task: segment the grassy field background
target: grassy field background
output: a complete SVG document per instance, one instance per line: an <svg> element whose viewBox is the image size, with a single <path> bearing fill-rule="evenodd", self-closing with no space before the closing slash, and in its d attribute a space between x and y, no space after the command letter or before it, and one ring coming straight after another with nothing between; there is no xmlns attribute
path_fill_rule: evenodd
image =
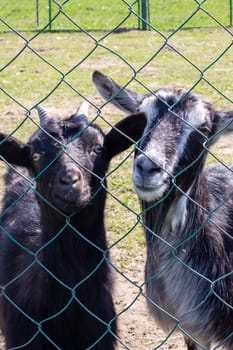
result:
<svg viewBox="0 0 233 350"><path fill-rule="evenodd" d="M198 9L197 2L188 0L151 1L151 24L157 29L149 31L126 31L111 33L112 29L122 22L121 28L137 28L137 19L133 13L129 13L126 1L89 0L60 2L62 10L84 29L96 29L88 33L82 32L65 32L41 33L29 31L38 29L36 23L35 2L23 0L19 1L10 1L2 0L0 6L1 21L0 26L0 45L1 49L0 62L0 119L1 131L11 133L25 141L35 128L35 122L39 122L34 108L39 102L52 114L62 119L75 111L85 98L91 103L90 120L95 119L101 109L97 122L107 132L110 127L108 123L115 124L124 115L109 104L105 104L94 89L91 79L92 72L97 69L111 76L121 84L129 84L129 88L145 93L165 85L173 85L200 93L213 103L217 109L232 109L233 95L233 67L232 28L219 27L205 11L209 12L225 25L229 23L229 0L203 1L202 8L186 23L186 27L197 27L193 29L173 31L178 27ZM133 148L119 156L112 163L108 178L109 192L106 211L106 221L108 236L115 265L121 272L137 281L139 270L141 275L145 258L145 243L140 224L137 224L140 211L137 199L134 193L131 179L133 154ZM70 22L53 2L52 14L54 18L52 29L78 29L77 25ZM233 163L230 138L225 142L220 142L212 150L219 159L227 164ZM48 22L47 0L40 0L39 5L40 21L39 28L45 27ZM0 175L1 180L6 168L1 162ZM209 165L217 161L211 155L208 160ZM1 181L0 186L1 195L4 190ZM137 11L137 2L131 8ZM142 265L137 265L138 259L142 260ZM14 27L14 31L9 31L10 26ZM28 30L16 34L21 29ZM210 27L196 28L203 25ZM142 350L143 346L135 348Z"/></svg>
<svg viewBox="0 0 233 350"><path fill-rule="evenodd" d="M36 7L37 1L19 0L6 1L8 0L2 0L0 6L1 17L11 26L17 30L36 30L45 28L51 15L52 18L51 29L56 30L76 30L81 28L87 30L110 30L116 27L121 23L121 28L138 28L138 0L133 0L128 1L124 0L111 1L107 0L83 0L79 1L73 0L59 1L39 0ZM184 27L216 26L216 23L211 16L224 25L230 25L230 0L204 0L200 1L188 0L171 0L167 1L161 0L151 0L149 3L151 25L160 31L177 28L184 23ZM0 25L0 30L7 30L9 29L3 21ZM72 23L68 18L72 18ZM189 19L187 23L184 22Z"/></svg>
<svg viewBox="0 0 233 350"><path fill-rule="evenodd" d="M7 132L12 132L17 128L16 135L25 140L35 127L33 121L38 121L37 116L33 109L37 103L41 103L52 113L62 118L73 112L84 99L88 99L92 105L90 113L91 118L96 118L97 108L101 108L101 115L97 121L106 132L110 127L103 119L113 124L124 115L108 104L102 108L103 102L93 87L91 79L92 72L97 69L111 76L121 84L126 84L131 81L129 87L143 93L171 84L203 94L218 108L232 109L233 83L232 36L231 29L218 27L173 31L163 30L162 34L155 31L132 31L115 34L99 32L84 33L77 32L67 33L63 32L41 33L24 32L17 34L13 32L0 34L1 51L0 60L0 77L1 81L0 102L2 129ZM125 153L126 160L109 178L109 189L120 202L109 196L110 218L107 222L110 231L124 233L129 232L137 218L122 206L121 202L139 213L140 211L131 185L131 175L132 157ZM171 27L177 20L177 27L182 23L181 15L188 17L194 10L194 2L183 1L170 1L166 8L164 1L150 2L158 5L158 16L162 22L161 27ZM123 1L113 2L110 7L102 0L98 3L85 1L85 8L93 7L96 21L101 24L101 29L106 28L101 10L114 12L114 17L108 12L104 17L113 18L118 24L124 16L123 10L127 12L127 7ZM22 0L19 7L29 11L12 11L13 2L2 4L2 18L18 29L27 17L32 17L34 11L27 1ZM208 2L202 8L212 5L208 10L219 16L227 11L221 11L230 3L222 1ZM79 2L75 12L74 1L69 1L62 8L74 17L83 11L84 2ZM137 239L142 242L140 225L129 237L140 232ZM85 28L89 27L88 21L92 19L83 15L79 20L86 21ZM132 245L135 238L121 241L121 244ZM122 161L124 154L114 161L112 167ZM46 7L47 1L40 1L40 8ZM172 22L172 5L176 10L176 14ZM59 25L59 15L53 24ZM229 153L224 159L231 161ZM32 120L25 118L28 112ZM151 18L155 13L151 11ZM136 75L136 80L131 79Z"/></svg>

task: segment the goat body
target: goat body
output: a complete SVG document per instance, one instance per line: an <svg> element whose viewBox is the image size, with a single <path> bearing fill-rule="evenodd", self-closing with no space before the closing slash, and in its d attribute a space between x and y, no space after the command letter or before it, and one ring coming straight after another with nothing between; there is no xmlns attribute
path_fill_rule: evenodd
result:
<svg viewBox="0 0 233 350"><path fill-rule="evenodd" d="M233 111L219 112L197 95L174 89L161 89L150 95L143 96L128 89L124 90L111 79L99 72L95 72L93 77L96 87L104 98L109 100L119 108L128 113L143 111L147 116L147 122L142 139L136 147L133 174L133 182L141 203L147 243L147 257L145 271L146 288L149 308L155 319L167 333L177 328L182 329L189 350L210 349L214 344L228 349L233 349L233 207L233 183L232 168L222 165L214 166L204 169L208 148L217 138L220 132L232 131Z"/></svg>
<svg viewBox="0 0 233 350"><path fill-rule="evenodd" d="M61 121L49 116L40 107L41 126L26 144L0 133L0 154L3 159L14 165L6 175L6 192L4 197L0 225L0 283L2 291L0 302L0 321L8 349L21 348L29 350L47 350L51 349L74 350L94 349L109 350L114 349L117 337L116 318L112 297L112 279L108 263L108 253L104 223L104 212L106 193L100 182L106 173L111 158L131 145L133 139L139 138L145 125L145 115L140 114L127 118L120 122L106 135L96 126L88 123L87 119L80 111L66 120Z"/></svg>
<svg viewBox="0 0 233 350"><path fill-rule="evenodd" d="M231 349L233 342L232 338L227 339L233 330L232 326L233 312L231 308L233 304L233 287L231 274L233 269L232 253L233 249L232 237L233 197L233 178L230 172L217 166L206 169L194 185L194 190L189 192L189 199L184 195L179 194L179 191L156 207L148 208L153 204L142 201L142 206L145 212L144 219L147 242L147 258L145 272L148 303L151 312L162 328L167 332L178 326L186 334L190 336L207 349L213 344L219 343L226 339L224 343L226 348ZM197 188L201 189L200 193L196 192ZM198 345L193 349L199 349Z"/></svg>

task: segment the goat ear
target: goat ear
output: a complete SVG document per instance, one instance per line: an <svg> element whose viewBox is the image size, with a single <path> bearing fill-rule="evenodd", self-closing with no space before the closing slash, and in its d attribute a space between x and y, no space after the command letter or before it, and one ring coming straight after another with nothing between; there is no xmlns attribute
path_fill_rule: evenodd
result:
<svg viewBox="0 0 233 350"><path fill-rule="evenodd" d="M142 103L143 96L129 89L122 87L109 77L98 71L94 71L92 79L94 84L97 90L104 99L114 104L118 108L127 114L132 113L136 113L140 104Z"/></svg>
<svg viewBox="0 0 233 350"><path fill-rule="evenodd" d="M228 111L224 112L219 112L217 115L217 132L220 132L221 130L224 132L232 132L233 130L233 111Z"/></svg>
<svg viewBox="0 0 233 350"><path fill-rule="evenodd" d="M125 150L138 141L141 137L143 133L144 129L146 125L146 117L145 113L138 113L127 117L116 124L105 137L104 142L104 148L106 149L109 159L110 159L121 152Z"/></svg>
<svg viewBox="0 0 233 350"><path fill-rule="evenodd" d="M15 165L23 166L26 167L30 167L30 147L26 144L23 143L11 136L9 138L6 134L0 133L0 156L3 158L0 160L5 160L9 163Z"/></svg>

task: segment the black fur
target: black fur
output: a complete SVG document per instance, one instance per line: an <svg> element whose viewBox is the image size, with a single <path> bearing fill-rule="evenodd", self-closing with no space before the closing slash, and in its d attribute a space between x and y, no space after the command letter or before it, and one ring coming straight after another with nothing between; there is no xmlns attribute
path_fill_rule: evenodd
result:
<svg viewBox="0 0 233 350"><path fill-rule="evenodd" d="M105 136L99 128L93 125L88 125L85 120L72 117L61 122L51 117L41 123L43 130L38 130L30 139L26 145L11 137L5 140L0 146L0 155L10 163L16 166L9 171L5 178L6 193L4 197L0 225L0 283L2 290L0 302L0 322L6 341L7 349L18 348L29 350L48 350L52 349L73 350L93 349L98 350L113 350L117 339L116 318L112 297L112 280L108 262L108 253L104 223L104 212L106 193L100 183L107 170L112 157L130 146L132 142L124 138L129 137L136 140L140 137L145 125L145 116L141 114L124 120ZM126 136L119 133L115 128L127 133ZM4 140L6 135L0 133L0 140Z"/></svg>

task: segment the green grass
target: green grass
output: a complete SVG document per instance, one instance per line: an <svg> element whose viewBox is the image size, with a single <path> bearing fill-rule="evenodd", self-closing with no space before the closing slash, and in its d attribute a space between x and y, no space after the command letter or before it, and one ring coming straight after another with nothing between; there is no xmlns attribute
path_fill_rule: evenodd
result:
<svg viewBox="0 0 233 350"><path fill-rule="evenodd" d="M179 32L164 31L160 34L153 30L145 32L141 31L131 31L108 35L104 32L78 33L38 33L24 32L19 35L12 33L0 33L1 54L0 59L0 79L1 83L0 98L0 119L1 131L11 133L17 128L16 136L25 141L35 128L33 121L37 122L38 118L33 108L38 103L42 103L50 112L60 117L65 117L74 111L85 97L93 104L89 116L94 119L97 114L96 108L102 106L103 102L93 87L91 80L92 72L97 69L110 75L121 84L127 84L137 72L137 80L132 81L129 87L143 93L147 92L146 87L151 90L174 83L181 88L192 89L206 96L217 108L232 109L233 87L232 35L228 31L219 27L177 31ZM132 149L114 159L111 166L112 173L108 177L109 191L106 214L106 221L110 244L128 252L118 262L123 269L144 243L141 226L138 222L139 204L133 190L131 178L132 160ZM116 16L112 16L114 6L119 6L114 2L107 6L108 1L93 1L78 2L77 8L85 5L88 9L80 11L80 22L84 28L95 27L103 28L116 26L125 15L125 3L121 3L122 8L117 7ZM158 29L180 25L183 19L178 15L183 11L188 17L187 0L166 2L162 1L150 2L157 5L156 11L151 9L151 17L155 26L159 17ZM30 27L32 22L27 22L27 18L35 20L35 13L29 8L32 2L24 0L16 4L22 8L14 12L10 11L13 2L3 1L1 5L1 15L18 30L24 25ZM112 125L122 118L123 114L108 104L102 108L101 115ZM231 152L222 146L216 146L213 150L224 161L228 163L232 162ZM225 1L215 1L211 11L222 18ZM74 2L71 1L64 5L66 12L75 15ZM97 121L107 133L109 125L99 116ZM31 110L31 117L20 126L24 119L26 110ZM65 28L65 24L57 22L58 27ZM39 6L45 6L46 1L41 1ZM209 164L217 161L210 157ZM28 12L23 11L24 5L28 7ZM170 16L176 12L173 22ZM127 160L118 168L123 159ZM1 175L5 167L1 167ZM177 6L177 12L173 11ZM126 238L121 239L125 234Z"/></svg>
<svg viewBox="0 0 233 350"><path fill-rule="evenodd" d="M116 28L121 24L121 28L138 28L138 3L134 0L116 0L112 1L106 0L85 0L77 1L73 0L59 1L51 1L51 13L49 10L49 0L39 0L38 12L36 6L36 1L20 0L22 1L14 0L10 1L6 0L2 0L0 7L1 16L7 23L0 23L0 30L8 30L9 26L13 26L16 30L36 30L44 28L55 30L76 30L81 28L85 30L103 30ZM168 1L160 0L150 1L150 24L160 30L166 30L176 28L183 24L185 27L216 26L216 21L220 22L224 25L229 25L230 21L230 4L229 0L217 0L213 1L207 0L203 0L198 2L193 0L170 0ZM51 18L51 27L46 27Z"/></svg>
<svg viewBox="0 0 233 350"><path fill-rule="evenodd" d="M94 69L101 70L115 78L122 84L127 84L137 71L137 79L148 88L153 90L163 85L174 83L179 86L190 90L199 81L202 74L204 79L195 87L196 91L210 97L213 102L220 106L228 106L229 102L217 92L212 86L221 91L228 99L232 101L232 35L221 29L195 29L197 30L180 31L168 37L166 46L163 37L153 32L141 32L135 31L102 37L100 33L93 33L93 39L83 33L49 33L37 35L27 33L24 39L12 33L0 34L0 40L2 51L0 58L0 70L1 86L5 92L0 91L0 108L3 113L12 110L22 111L21 105L30 110L37 103L44 100L47 105L59 110L61 106L66 106L68 114L81 100L80 94L87 98L96 95L91 82L91 75ZM129 86L141 92L146 92L145 88L135 81ZM221 55L228 46L229 48L221 58ZM97 46L95 36L100 38Z"/></svg>
<svg viewBox="0 0 233 350"><path fill-rule="evenodd" d="M151 21L152 25L159 29L175 29L182 25L184 28L208 26L215 26L217 21L225 25L230 25L230 4L229 0L217 0L213 1L207 0L192 1L188 0L171 0L167 1L159 0L157 1L150 1L150 5Z"/></svg>
<svg viewBox="0 0 233 350"><path fill-rule="evenodd" d="M87 30L104 30L108 28L116 28L123 20L124 24L124 28L138 28L138 19L133 13L129 14L129 8L124 1L112 1L110 5L108 0L89 0L75 1L75 0L51 2L51 11L49 11L49 0L40 0L39 2L38 13L36 9L36 1L20 0L22 1L15 0L11 1L3 0L0 5L1 17L11 26L18 30L36 30L44 28L55 30L80 30L80 28ZM7 30L8 26L3 22L0 26L0 30ZM138 6L136 3L132 8L132 10L137 12ZM47 25L51 19L51 26Z"/></svg>

